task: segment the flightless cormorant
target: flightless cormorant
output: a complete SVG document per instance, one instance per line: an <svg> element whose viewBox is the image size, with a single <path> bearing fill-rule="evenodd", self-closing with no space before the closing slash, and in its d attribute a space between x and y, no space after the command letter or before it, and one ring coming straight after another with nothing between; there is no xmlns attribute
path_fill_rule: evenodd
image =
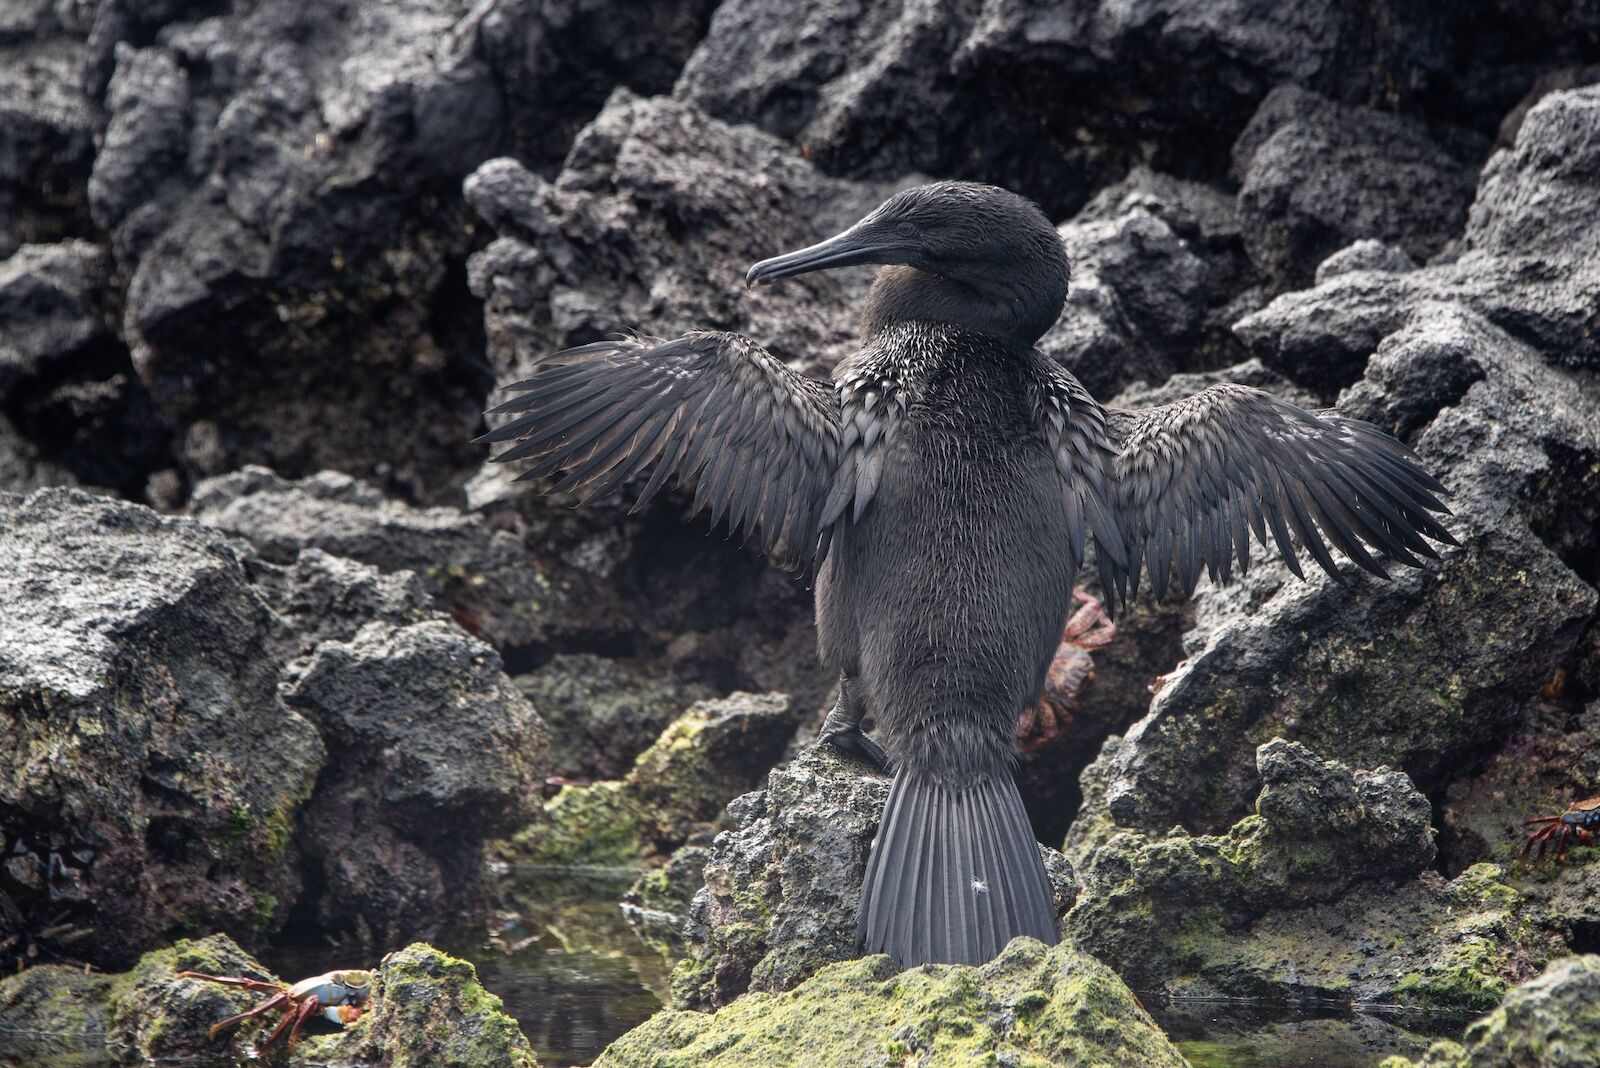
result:
<svg viewBox="0 0 1600 1068"><path fill-rule="evenodd" d="M703 331L669 341L635 336L580 346L545 358L494 412L513 416L479 440L515 443L495 459L534 461L524 478L566 473L558 487L604 494L649 471L640 504L671 478L694 486L694 506L755 537L773 560L814 573L820 658L840 676L838 702L822 728L825 741L895 773L863 885L857 936L863 950L889 953L902 963L987 961L1016 934L1057 941L1050 886L1012 774L1017 718L1039 695L1090 543L1108 596L1127 600L1147 569L1155 594L1191 593L1203 571L1222 581L1248 565L1250 537L1279 550L1298 576L1295 543L1335 574L1330 545L1380 576L1385 558L1415 565L1452 538L1435 518L1443 490L1403 444L1369 424L1328 411L1310 412L1254 388L1219 384L1177 403L1126 411L1106 408L1033 346L1063 312L1070 267L1058 233L1031 201L992 186L949 181L904 190L837 237L750 267L752 287L818 269L876 263L859 352L838 365L829 383L798 374L743 335ZM871 714L886 743L880 748L859 726Z"/></svg>

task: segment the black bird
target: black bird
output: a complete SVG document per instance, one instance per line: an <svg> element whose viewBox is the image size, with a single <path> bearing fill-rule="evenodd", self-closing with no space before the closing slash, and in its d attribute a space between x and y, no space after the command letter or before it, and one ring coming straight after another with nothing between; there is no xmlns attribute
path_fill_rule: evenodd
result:
<svg viewBox="0 0 1600 1068"><path fill-rule="evenodd" d="M515 417L479 440L516 443L495 459L535 461L524 478L567 472L558 488L607 493L650 470L641 505L670 478L695 486L694 507L757 539L773 560L815 573L820 659L840 675L840 696L822 730L825 741L896 773L863 885L857 937L863 951L887 952L903 964L986 961L1017 934L1057 941L1050 887L1011 771L1019 712L1038 698L1091 540L1105 590L1126 601L1146 568L1159 597L1173 572L1187 596L1204 570L1219 582L1248 567L1250 536L1279 550L1297 575L1296 542L1336 575L1330 544L1380 576L1384 559L1438 558L1426 538L1454 543L1436 519L1443 490L1406 447L1371 425L1327 411L1311 413L1254 388L1220 384L1176 404L1126 411L1105 408L1033 346L1063 311L1070 266L1057 232L1033 203L994 186L942 181L899 193L839 236L750 267L751 287L822 268L880 264L864 314L862 348L824 382L796 373L745 336L704 331L668 341L637 336L585 345L547 357L495 412ZM859 726L869 713L881 728L887 754Z"/></svg>

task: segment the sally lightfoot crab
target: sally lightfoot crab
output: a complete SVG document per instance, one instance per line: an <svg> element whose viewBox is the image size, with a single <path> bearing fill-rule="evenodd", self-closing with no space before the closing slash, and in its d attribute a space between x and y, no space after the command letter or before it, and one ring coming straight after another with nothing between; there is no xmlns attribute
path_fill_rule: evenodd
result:
<svg viewBox="0 0 1600 1068"><path fill-rule="evenodd" d="M1519 856L1524 859L1537 848L1536 857L1542 857L1553 839L1556 844L1556 860L1564 861L1570 838L1586 845L1593 843L1595 827L1600 826L1600 796L1574 802L1559 815L1537 817L1524 821L1524 826L1533 827Z"/></svg>
<svg viewBox="0 0 1600 1068"><path fill-rule="evenodd" d="M363 1015L371 993L373 973L367 970L345 970L325 973L291 985L241 977L221 976L189 971L179 972L177 977L195 979L273 994L254 1008L224 1019L211 1026L208 1033L213 1040L224 1029L248 1019L281 1010L282 1016L262 1044L264 1048L269 1047L288 1029L287 1047L292 1051L300 1031L306 1021L319 1013L329 1020L342 1025L352 1023Z"/></svg>
<svg viewBox="0 0 1600 1068"><path fill-rule="evenodd" d="M1069 618L1064 628L1059 645L1047 673L1044 690L1040 700L1023 710L1015 735L1024 749L1032 753L1047 748L1065 734L1071 724L1080 692L1094 678L1091 652L1107 645L1115 637L1116 627L1105 611L1101 601L1084 591L1076 590L1073 598L1081 607Z"/></svg>

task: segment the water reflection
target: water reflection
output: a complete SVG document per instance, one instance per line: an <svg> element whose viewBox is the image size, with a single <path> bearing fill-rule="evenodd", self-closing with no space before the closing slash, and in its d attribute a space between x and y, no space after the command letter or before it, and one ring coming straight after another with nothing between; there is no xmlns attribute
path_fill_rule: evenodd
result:
<svg viewBox="0 0 1600 1068"><path fill-rule="evenodd" d="M1368 1068L1394 1053L1417 1059L1436 1038L1459 1038L1470 1017L1389 1006L1365 1006L1358 1010L1345 1006L1310 1004L1287 1005L1245 999L1169 998L1140 994L1145 1006L1195 1068Z"/></svg>

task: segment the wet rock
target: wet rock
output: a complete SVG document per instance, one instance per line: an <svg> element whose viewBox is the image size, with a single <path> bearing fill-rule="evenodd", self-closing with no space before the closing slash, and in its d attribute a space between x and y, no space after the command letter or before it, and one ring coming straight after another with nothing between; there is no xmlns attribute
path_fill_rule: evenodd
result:
<svg viewBox="0 0 1600 1068"><path fill-rule="evenodd" d="M386 956L376 969L367 1013L359 1021L336 1031L316 1017L302 1032L295 1053L282 1063L311 1065L333 1063L363 1066L425 1064L456 1068L496 1065L536 1068L537 1060L516 1023L504 1014L500 998L482 989L472 965L419 942ZM176 975L183 970L282 982L225 936L217 935L194 941L186 940L146 954L127 974L99 978L99 986L74 985L105 1000L102 1006L87 1006L88 1011L105 1013L111 1019L106 1049L114 1063L228 1065L258 1063L256 1044L282 1017L275 1011L209 1038L208 1031L217 1021L259 1005L268 995Z"/></svg>
<svg viewBox="0 0 1600 1068"><path fill-rule="evenodd" d="M1439 1009L1482 1010L1500 997L1548 948L1520 895L1503 882L1503 869L1478 864L1449 883L1427 869L1434 856L1427 801L1403 774L1389 770L1355 771L1280 739L1262 746L1257 753L1263 784L1255 812L1223 835L1194 837L1178 828L1164 837L1119 832L1090 853L1078 902L1064 922L1079 946L1105 960L1134 984L1186 995L1325 999L1338 1002L1399 1002Z"/></svg>
<svg viewBox="0 0 1600 1068"><path fill-rule="evenodd" d="M1458 776L1506 737L1528 701L1570 655L1596 605L1596 591L1569 568L1587 558L1593 538L1586 505L1593 464L1600 459L1600 403L1569 377L1470 312L1437 308L1430 315L1385 341L1372 361L1371 378L1346 395L1345 411L1389 427L1423 426L1414 439L1425 466L1439 475L1453 493L1448 526L1462 544L1435 567L1397 571L1387 584L1357 579L1343 587L1317 575L1256 599L1222 591L1201 594L1186 667L1170 675L1146 718L1129 730L1110 768L1106 800L1117 823L1157 832L1180 821L1194 831L1219 831L1244 814L1255 789L1246 739L1277 733L1303 741L1319 752L1359 765L1393 760L1429 791ZM1282 569L1268 566L1258 577L1269 583Z"/></svg>
<svg viewBox="0 0 1600 1068"><path fill-rule="evenodd" d="M1343 385L1353 381L1382 339L1431 314L1439 302L1459 302L1546 355L1549 361L1575 367L1600 365L1594 301L1596 263L1600 261L1600 232L1584 214L1600 187L1600 86L1550 94L1529 112L1514 147L1495 153L1484 168L1456 258L1407 273L1358 271L1338 275L1313 289L1287 294L1239 323L1236 330L1255 355L1301 382Z"/></svg>
<svg viewBox="0 0 1600 1068"><path fill-rule="evenodd" d="M1427 260L1462 230L1475 183L1471 171L1432 141L1423 123L1370 109L1344 107L1312 92L1286 86L1269 93L1233 148L1233 168L1241 184L1238 207L1245 244L1255 265L1279 287L1308 283L1316 266L1331 253L1359 239L1376 238L1398 245L1415 260Z"/></svg>
<svg viewBox="0 0 1600 1068"><path fill-rule="evenodd" d="M465 628L499 646L523 647L547 640L565 605L564 592L547 578L514 535L489 529L480 518L446 506L419 508L387 497L377 488L332 470L292 482L260 467L249 468L198 484L191 501L192 512L209 525L250 539L266 561L291 565L300 553L312 548L367 564L387 572L414 571L440 609L454 616Z"/></svg>
<svg viewBox="0 0 1600 1068"><path fill-rule="evenodd" d="M1600 1034L1592 1017L1600 994L1600 956L1584 955L1553 961L1542 974L1508 992L1497 1009L1468 1027L1462 1042L1438 1042L1415 1063L1397 1057L1384 1062L1382 1068L1458 1068L1579 1068L1600 1059Z"/></svg>
<svg viewBox="0 0 1600 1068"><path fill-rule="evenodd" d="M621 909L630 926L646 942L656 947L670 960L681 955L684 935L688 925L690 908L696 894L705 883L704 870L711 853L705 846L687 845L674 852L664 865L641 876L623 897Z"/></svg>
<svg viewBox="0 0 1600 1068"><path fill-rule="evenodd" d="M482 898L483 842L518 827L536 814L538 790L547 772L548 732L534 709L511 685L495 652L448 622L435 620L400 627L370 623L348 642L325 641L285 689L285 700L319 727L329 747L328 762L303 821L306 849L321 863L325 883L316 903L319 921L329 931L357 930L369 941L392 942L395 934L429 930Z"/></svg>
<svg viewBox="0 0 1600 1068"><path fill-rule="evenodd" d="M477 1068L486 1064L508 1068L537 1068L538 1060L515 1020L506 1015L500 998L481 987L474 965L420 942L388 955L377 970L370 1013L337 1035L307 1043L307 1062L365 1065L437 1065L441 1068Z"/></svg>
<svg viewBox="0 0 1600 1068"><path fill-rule="evenodd" d="M68 1064L92 1068L105 1059L103 1055L109 1019L108 1003L113 980L103 973L90 973L79 967L47 964L31 967L0 980L0 1058L22 1064Z"/></svg>
<svg viewBox="0 0 1600 1068"><path fill-rule="evenodd" d="M673 976L673 1003L680 1008L710 1009L727 1004L748 990L773 992L791 989L826 964L855 957L854 934L862 878L890 784L883 778L862 775L859 765L844 762L828 751L812 748L768 776L766 789L737 799L728 809L738 828L717 836L704 867L705 885L694 897L684 935L689 949ZM1054 850L1040 847L1056 888L1058 908L1068 908L1077 891L1071 868Z"/></svg>
<svg viewBox="0 0 1600 1068"><path fill-rule="evenodd" d="M278 927L301 886L293 827L325 756L316 728L277 697L277 665L264 654L271 628L269 612L248 586L241 544L190 520L162 518L145 509L70 490L47 489L22 497L0 496L0 544L7 559L27 562L0 572L8 623L0 635L0 768L0 831L10 853L0 889L13 906L4 915L7 934L107 966L124 963L174 930L214 926L254 940ZM40 934L44 926L59 927L53 940Z"/></svg>
<svg viewBox="0 0 1600 1068"><path fill-rule="evenodd" d="M51 373L80 350L104 338L108 327L104 292L109 282L109 259L103 249L80 239L52 245L24 245L0 264L0 397L10 392L19 381Z"/></svg>
<svg viewBox="0 0 1600 1068"><path fill-rule="evenodd" d="M686 705L708 696L701 687L679 685L671 679L653 678L624 663L589 654L558 655L536 672L517 676L515 682L552 729L550 764L556 774L570 778L619 779L628 773L639 754L651 745Z"/></svg>
<svg viewBox="0 0 1600 1068"><path fill-rule="evenodd" d="M1107 967L1066 945L1048 949L1035 940L1018 938L996 959L982 966L936 965L901 972L883 955L829 965L789 992L751 994L711 1014L667 1010L619 1038L594 1064L599 1068L670 1061L718 1066L804 1063L819 1066L895 1063L924 1058L940 1061L986 1059L999 1064L1045 1063L1176 1066L1187 1064L1123 984Z"/></svg>
<svg viewBox="0 0 1600 1068"><path fill-rule="evenodd" d="M798 723L787 695L756 695L736 693L724 699L699 702L679 716L635 762L625 779L565 787L545 805L544 818L520 832L500 851L503 860L536 865L608 865L632 863L648 855L664 855L685 842L696 831L715 821L729 801L754 785L780 755Z"/></svg>
<svg viewBox="0 0 1600 1068"><path fill-rule="evenodd" d="M196 940L183 939L170 946L146 953L127 973L117 976L110 997L111 1026L106 1045L116 1063L146 1063L241 1064L253 1059L253 1043L262 1033L260 1024L245 1024L210 1038L207 1031L218 1021L256 1007L267 995L176 975L183 970L275 982L280 981L228 937L220 934ZM278 1022L276 1013L260 1018L268 1029Z"/></svg>

